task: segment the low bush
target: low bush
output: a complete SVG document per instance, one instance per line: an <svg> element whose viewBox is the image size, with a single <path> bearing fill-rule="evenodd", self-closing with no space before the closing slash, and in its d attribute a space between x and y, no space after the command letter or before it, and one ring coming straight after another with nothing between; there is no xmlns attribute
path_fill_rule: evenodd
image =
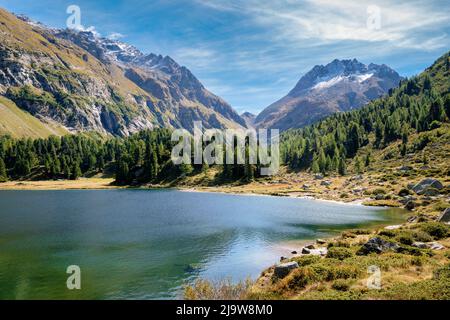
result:
<svg viewBox="0 0 450 320"><path fill-rule="evenodd" d="M436 222L427 222L420 226L421 230L427 233L435 239L438 240L447 237L449 230L449 226L442 223Z"/></svg>
<svg viewBox="0 0 450 320"><path fill-rule="evenodd" d="M339 291L347 291L350 289L351 283L349 280L341 279L337 279L339 280L334 281L332 285L332 288Z"/></svg>
<svg viewBox="0 0 450 320"><path fill-rule="evenodd" d="M344 259L352 257L353 255L352 251L350 249L343 247L332 247L330 248L329 248L327 253L326 258L332 258L340 260L344 260Z"/></svg>

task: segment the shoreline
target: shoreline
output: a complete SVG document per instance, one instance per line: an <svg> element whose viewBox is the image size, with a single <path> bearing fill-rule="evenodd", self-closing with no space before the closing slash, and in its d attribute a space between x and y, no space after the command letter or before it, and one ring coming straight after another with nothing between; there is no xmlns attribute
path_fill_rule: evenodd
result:
<svg viewBox="0 0 450 320"><path fill-rule="evenodd" d="M77 180L47 180L25 181L19 181L15 180L0 183L0 191L45 191L68 190L97 190L132 189L138 190L167 189L173 189L182 192L213 193L226 194L240 196L253 196L276 197L280 198L284 197L289 198L302 199L318 201L343 205L362 206L367 206L363 203L369 200L367 197L359 198L348 201L342 201L333 199L329 199L311 195L284 194L274 193L244 192L230 189L229 191L223 190L217 190L223 186L205 187L198 188L190 186L177 186L155 185L150 186L146 185L133 187L127 186L118 186L111 183L115 180L111 178L81 178ZM377 207L387 207L381 205Z"/></svg>

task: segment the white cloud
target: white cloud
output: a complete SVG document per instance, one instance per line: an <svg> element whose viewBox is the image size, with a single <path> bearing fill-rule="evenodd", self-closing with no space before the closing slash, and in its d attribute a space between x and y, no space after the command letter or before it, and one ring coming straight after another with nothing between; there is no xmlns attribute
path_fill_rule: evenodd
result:
<svg viewBox="0 0 450 320"><path fill-rule="evenodd" d="M351 0L344 1L316 0L295 1L291 0L275 0L264 2L257 0L230 0L226 1L214 0L198 0L201 4L213 9L232 11L245 15L258 25L266 27L272 31L270 35L273 41L290 43L301 47L305 40L315 40L317 45L340 41L386 42L395 47L409 47L414 49L429 50L427 40L430 32L443 26L448 26L450 19L450 15L438 5L433 5L432 1L425 3L414 1L400 2L396 3L385 1ZM373 6L380 9L380 29L368 29L367 22L371 14L367 9ZM444 38L440 37L442 47L448 46L449 38L446 34ZM433 42L435 48L438 43Z"/></svg>

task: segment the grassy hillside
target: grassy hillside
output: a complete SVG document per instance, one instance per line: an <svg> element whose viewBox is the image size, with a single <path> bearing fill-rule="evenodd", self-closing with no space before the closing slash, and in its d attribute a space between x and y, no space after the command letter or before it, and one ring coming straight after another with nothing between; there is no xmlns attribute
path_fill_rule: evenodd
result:
<svg viewBox="0 0 450 320"><path fill-rule="evenodd" d="M36 118L30 114L17 107L14 102L0 96L0 135L9 135L15 138L23 138L27 137L36 138L45 138L51 135L61 136L69 133L65 128L56 123L50 122L44 122Z"/></svg>

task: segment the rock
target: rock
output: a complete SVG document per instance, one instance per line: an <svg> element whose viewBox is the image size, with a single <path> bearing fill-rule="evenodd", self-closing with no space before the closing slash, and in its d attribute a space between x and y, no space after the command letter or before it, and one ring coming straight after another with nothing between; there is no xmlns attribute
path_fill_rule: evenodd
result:
<svg viewBox="0 0 450 320"><path fill-rule="evenodd" d="M442 183L439 181L435 179L430 178L426 178L412 187L412 190L416 193L422 195L427 189L432 188L439 190L441 190L443 187Z"/></svg>
<svg viewBox="0 0 450 320"><path fill-rule="evenodd" d="M441 222L450 222L450 208L446 208L442 214L439 218L438 221Z"/></svg>
<svg viewBox="0 0 450 320"><path fill-rule="evenodd" d="M307 248L302 248L302 249L301 253L304 254L310 254L311 250Z"/></svg>
<svg viewBox="0 0 450 320"><path fill-rule="evenodd" d="M315 249L311 249L309 250L311 255L313 255L326 256L328 251L327 248L319 248Z"/></svg>
<svg viewBox="0 0 450 320"><path fill-rule="evenodd" d="M359 255L366 255L372 253L377 253L377 254L388 251L396 251L401 247L395 243L386 241L378 237L374 237L376 238L372 238L367 242L365 243L357 253Z"/></svg>
<svg viewBox="0 0 450 320"><path fill-rule="evenodd" d="M420 170L428 170L431 168L429 166L425 165L423 166L422 167L421 165Z"/></svg>
<svg viewBox="0 0 450 320"><path fill-rule="evenodd" d="M311 185L307 184L303 184L302 188L304 189L308 189L312 186Z"/></svg>
<svg viewBox="0 0 450 320"><path fill-rule="evenodd" d="M305 247L308 249L315 249L315 246L312 244L310 244Z"/></svg>
<svg viewBox="0 0 450 320"><path fill-rule="evenodd" d="M323 186L330 186L331 185L331 181L327 180L322 180L320 184Z"/></svg>
<svg viewBox="0 0 450 320"><path fill-rule="evenodd" d="M292 254L297 254L297 250L296 252L295 250L290 253Z"/></svg>
<svg viewBox="0 0 450 320"><path fill-rule="evenodd" d="M381 194L377 194L375 197L375 200L384 200L385 199L385 195Z"/></svg>
<svg viewBox="0 0 450 320"><path fill-rule="evenodd" d="M299 267L298 263L294 261L291 262L283 263L276 265L274 270L274 274L277 278L281 279L285 277L293 270Z"/></svg>
<svg viewBox="0 0 450 320"><path fill-rule="evenodd" d="M314 174L314 179L319 180L321 180L325 177L321 174Z"/></svg>
<svg viewBox="0 0 450 320"><path fill-rule="evenodd" d="M394 230L398 229L402 227L402 225L389 225L391 226L387 226L383 229L390 230Z"/></svg>
<svg viewBox="0 0 450 320"><path fill-rule="evenodd" d="M441 250L445 249L445 246L437 242L431 242L427 243L421 242L415 242L411 245L414 247L416 247L422 249Z"/></svg>
<svg viewBox="0 0 450 320"><path fill-rule="evenodd" d="M422 249L427 249L428 247L426 243L422 242L415 242L411 245L414 247L416 247Z"/></svg>
<svg viewBox="0 0 450 320"><path fill-rule="evenodd" d="M405 171L403 172L407 171L410 171L414 169L410 166L402 165L404 166L399 167L398 170L400 171Z"/></svg>
<svg viewBox="0 0 450 320"><path fill-rule="evenodd" d="M414 201L411 200L409 201L405 204L405 209L410 210L408 211L412 211L415 207L416 205Z"/></svg>
<svg viewBox="0 0 450 320"><path fill-rule="evenodd" d="M407 221L407 222L412 223L417 221L418 220L418 216L412 216L408 218Z"/></svg>
<svg viewBox="0 0 450 320"><path fill-rule="evenodd" d="M324 244L327 242L325 240L321 239L317 239L316 242L318 244Z"/></svg>
<svg viewBox="0 0 450 320"><path fill-rule="evenodd" d="M446 247L441 244L437 242L432 242L428 244L429 249L434 250L441 250L446 249L444 248Z"/></svg>
<svg viewBox="0 0 450 320"><path fill-rule="evenodd" d="M360 174L356 175L350 178L350 180L362 180L363 178L364 177Z"/></svg>
<svg viewBox="0 0 450 320"><path fill-rule="evenodd" d="M439 195L439 190L435 188L431 187L429 187L425 189L421 194L425 196L435 196Z"/></svg>
<svg viewBox="0 0 450 320"><path fill-rule="evenodd" d="M280 262L281 262L287 259L286 257L282 256L280 258Z"/></svg>

